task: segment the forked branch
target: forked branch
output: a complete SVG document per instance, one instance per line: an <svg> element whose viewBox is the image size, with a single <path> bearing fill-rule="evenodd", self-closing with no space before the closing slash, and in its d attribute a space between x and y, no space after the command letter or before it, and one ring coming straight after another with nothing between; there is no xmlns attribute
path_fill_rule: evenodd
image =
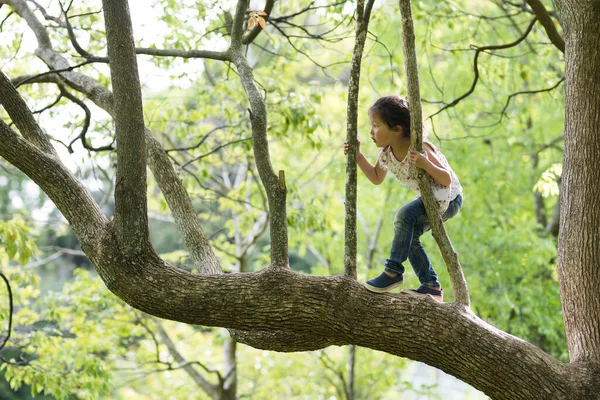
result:
<svg viewBox="0 0 600 400"><path fill-rule="evenodd" d="M527 37L532 30L538 18L534 18L530 23L523 35L516 40L510 43L502 45L492 45L479 47L473 46L475 48L474 65L474 79L468 91L440 109L428 117L429 119L449 108L456 106L461 101L473 93L478 82L479 78L478 59L480 54L485 51L507 49L517 45L527 38Z"/></svg>

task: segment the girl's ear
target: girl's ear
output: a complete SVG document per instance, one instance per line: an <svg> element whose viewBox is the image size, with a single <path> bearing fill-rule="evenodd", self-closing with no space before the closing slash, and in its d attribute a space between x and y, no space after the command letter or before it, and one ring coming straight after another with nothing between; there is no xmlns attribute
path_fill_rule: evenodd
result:
<svg viewBox="0 0 600 400"><path fill-rule="evenodd" d="M393 129L394 133L398 135L402 136L403 132L403 127L400 125L396 125Z"/></svg>

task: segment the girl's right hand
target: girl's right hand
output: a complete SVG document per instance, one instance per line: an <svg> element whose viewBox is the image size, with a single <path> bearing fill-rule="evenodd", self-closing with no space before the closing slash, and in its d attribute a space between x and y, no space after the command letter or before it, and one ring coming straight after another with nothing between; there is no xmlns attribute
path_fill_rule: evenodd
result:
<svg viewBox="0 0 600 400"><path fill-rule="evenodd" d="M344 142L344 155L347 155L349 150L349 147L348 142ZM360 142L357 138L357 154L361 153L360 152Z"/></svg>

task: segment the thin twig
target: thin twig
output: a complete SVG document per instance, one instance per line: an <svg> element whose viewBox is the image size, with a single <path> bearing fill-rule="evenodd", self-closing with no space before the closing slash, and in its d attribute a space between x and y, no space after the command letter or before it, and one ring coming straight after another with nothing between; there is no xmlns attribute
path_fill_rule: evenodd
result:
<svg viewBox="0 0 600 400"><path fill-rule="evenodd" d="M225 125L219 126L214 128L208 132L202 137L198 143L192 146L182 147L167 149L163 150L167 153L174 151L185 151L189 150L196 149L202 145L210 136L211 135L218 130L222 129L235 127L239 127L239 123L238 125Z"/></svg>
<svg viewBox="0 0 600 400"><path fill-rule="evenodd" d="M480 47L472 46L475 50L474 63L474 71L475 75L472 84L468 91L450 103L446 105L440 109L436 112L427 117L427 119L433 118L434 116L451 107L456 106L459 102L467 97L474 92L476 86L479 79L478 61L479 55L483 52L487 50L493 50L506 49L517 45L526 39L526 38L532 30L538 18L533 18L524 34L516 40L510 43L502 45L493 45Z"/></svg>
<svg viewBox="0 0 600 400"><path fill-rule="evenodd" d="M179 169L183 169L184 168L193 162L197 161L214 153L227 146L252 139L251 137L247 137L249 138L244 138L235 140L218 146L209 152L199 156L191 159L180 166Z"/></svg>
<svg viewBox="0 0 600 400"><path fill-rule="evenodd" d="M72 26L69 21L68 12L73 2L70 3L66 11L63 6L62 1L58 1L65 20L64 22L67 30L69 38L73 46L78 53L87 60L95 62L108 63L110 58L106 57L101 57L93 55L88 52L81 47L78 42L74 32Z"/></svg>
<svg viewBox="0 0 600 400"><path fill-rule="evenodd" d="M556 84L549 88L542 89L536 90L520 91L512 94L508 96L506 103L504 107L501 112L501 116L499 121L500 123L502 119L505 114L505 112L509 105L511 99L516 96L522 94L533 94L552 91L556 88L564 81L564 77L563 76Z"/></svg>
<svg viewBox="0 0 600 400"><path fill-rule="evenodd" d="M0 345L0 350L5 346L9 339L11 335L12 326L13 306L13 299L11 287L8 278L0 271L0 276L4 281L6 285L8 293L9 301L8 327L7 334Z"/></svg>
<svg viewBox="0 0 600 400"><path fill-rule="evenodd" d="M95 61L87 60L83 62L63 69L51 70L38 74L30 76L14 84L16 89L17 88L24 84L37 79L41 77L53 74L59 74L65 72L70 72L85 65L93 63Z"/></svg>

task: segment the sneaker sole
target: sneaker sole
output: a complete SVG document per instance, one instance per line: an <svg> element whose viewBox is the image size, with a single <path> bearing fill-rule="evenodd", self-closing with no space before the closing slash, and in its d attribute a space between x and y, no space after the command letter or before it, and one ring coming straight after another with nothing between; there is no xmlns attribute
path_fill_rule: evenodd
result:
<svg viewBox="0 0 600 400"><path fill-rule="evenodd" d="M392 290L402 285L404 281L400 281L393 284L389 286L384 288L380 288L372 286L369 284L365 282L363 285L370 291L376 293L384 293Z"/></svg>
<svg viewBox="0 0 600 400"><path fill-rule="evenodd" d="M413 296L422 297L429 296L433 298L435 300L441 303L443 303L443 295L441 296L436 296L429 294L420 293L410 290L403 290L402 293L405 293Z"/></svg>

